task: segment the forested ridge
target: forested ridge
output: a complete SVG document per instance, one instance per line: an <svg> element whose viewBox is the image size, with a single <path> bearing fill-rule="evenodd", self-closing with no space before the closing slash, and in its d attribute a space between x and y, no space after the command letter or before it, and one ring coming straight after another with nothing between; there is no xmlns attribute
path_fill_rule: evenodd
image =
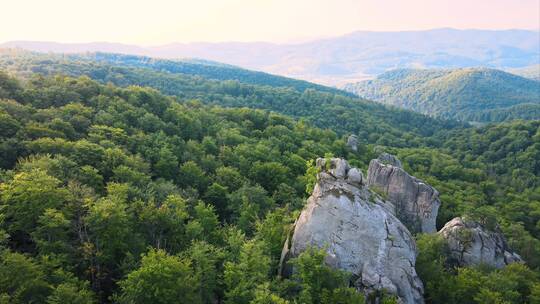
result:
<svg viewBox="0 0 540 304"><path fill-rule="evenodd" d="M483 68L463 68L461 69L401 69L388 71L380 75L375 79L347 85L347 90L365 98L435 116L465 121L488 122L510 121L516 119L540 119L540 81L526 78L499 70Z"/></svg>
<svg viewBox="0 0 540 304"><path fill-rule="evenodd" d="M312 83L305 81L244 69L234 66L211 61L193 59L175 60L160 59L143 56L129 55L97 52L95 53L75 54L67 55L43 54L30 52L18 49L1 49L0 54L11 59L16 58L16 61L21 61L31 65L37 65L41 62L50 64L54 63L59 64L77 63L75 65L88 64L103 68L108 66L142 68L158 72L166 72L172 74L178 74L196 76L214 80L236 80L246 84L281 87L291 87L299 91L303 91L306 89L315 89L322 92L335 93L347 96L352 96L352 94L338 89ZM58 70L56 71L66 73L75 72L75 69ZM46 66L47 70L52 66Z"/></svg>
<svg viewBox="0 0 540 304"><path fill-rule="evenodd" d="M285 238L304 203L313 181L313 159L336 155L365 170L370 160L383 150L398 155L407 171L425 180L440 191L442 203L437 227L456 216L466 215L490 226L500 226L512 248L521 255L527 264L513 264L499 270L482 267L453 267L446 260L444 244L434 235L417 235L419 254L416 267L426 289L425 298L428 303L538 303L540 299L540 121L517 121L474 128L331 93L229 82L135 68L110 66L99 63L70 61L66 64L30 61L9 71L20 79L0 73L0 267L0 303L363 303L365 299L350 287L348 274L333 270L324 264L324 251L310 250L294 260L296 272L289 280L278 276L278 263ZM360 141L357 153L345 145L348 134L358 134ZM136 83L161 89L165 95L152 88L128 85ZM62 76L57 73L96 78ZM396 301L388 295L385 303Z"/></svg>
<svg viewBox="0 0 540 304"><path fill-rule="evenodd" d="M204 74L191 74L175 73L147 68L138 68L114 64L114 59L122 55L102 54L98 57L103 60L93 61L89 57L53 55L6 50L0 53L0 66L23 78L28 78L35 74L49 75L86 76L103 83L111 83L118 86L138 85L152 87L166 94L184 99L196 99L206 104L213 104L229 107L246 107L269 110L298 118L303 118L322 128L329 128L341 134L352 132L358 134L363 141L385 145L415 146L428 143L425 137L461 125L457 122L433 119L427 116L344 95L342 91L332 93L316 90L310 87L304 90L299 90L293 86L277 86L272 82L262 85L247 84L236 80L217 81L199 76ZM143 57L134 57L136 62L143 61ZM436 140L438 136L433 136L428 140ZM204 70L206 65L198 68ZM108 58L108 63L102 58ZM174 65L168 69L174 69Z"/></svg>

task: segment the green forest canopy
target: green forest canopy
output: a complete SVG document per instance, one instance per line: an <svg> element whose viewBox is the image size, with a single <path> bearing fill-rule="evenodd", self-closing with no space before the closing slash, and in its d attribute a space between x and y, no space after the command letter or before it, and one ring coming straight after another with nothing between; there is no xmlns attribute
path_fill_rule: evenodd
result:
<svg viewBox="0 0 540 304"><path fill-rule="evenodd" d="M349 288L347 274L334 271L323 265L324 253L315 250L306 252L296 260L298 272L291 280L277 277L277 265L287 230L305 203L308 161L329 153L349 160L351 164L364 169L381 149L398 155L410 173L426 180L440 191L442 203L437 226L456 216L466 214L481 220L498 222L512 247L527 261L527 265L513 265L499 271L480 267L448 268L445 264L444 246L434 236L418 236L419 255L417 269L426 284L426 298L433 303L536 302L540 294L539 276L540 258L540 121L518 121L479 128L445 127L446 122L423 118L439 129L424 134L406 118L423 116L404 111L369 112L378 106L367 103L355 110L376 126L364 126L355 121L356 116L335 118L332 113L309 111L303 121L301 111L293 118L263 110L245 108L254 98L238 98L230 102L237 108L225 108L217 104L235 95L214 96L211 90L191 87L198 100L186 96L168 97L153 89L134 86L124 88L101 84L86 77L28 75L23 82L1 73L0 78L0 227L2 231L0 265L0 300L7 303L47 302L58 303L72 302L167 303L178 301L193 303L213 303L218 299L228 303L362 303L363 299ZM317 102L332 111L333 101L317 101L324 94L316 91L296 92L268 87L261 97L271 106L274 95L280 108L288 102ZM344 142L348 133L356 133L362 137L359 152L350 151ZM315 126L327 120L338 132ZM360 101L344 98L347 104ZM129 75L137 75L138 70L130 70ZM215 86L230 84L214 81Z"/></svg>
<svg viewBox="0 0 540 304"><path fill-rule="evenodd" d="M117 58L138 58L131 61L140 62L147 57L125 56L110 54L97 54L98 60L92 60L93 56L68 56L33 53L21 51L6 50L0 53L0 66L24 78L28 78L37 73L44 75L64 75L78 77L84 75L103 83L109 83L124 87L131 85L152 87L165 94L185 99L196 99L205 104L212 104L229 107L245 107L268 110L298 118L303 118L322 128L329 128L340 134L351 133L361 134L360 138L365 141L385 145L413 146L426 143L424 137L458 126L457 122L437 120L416 113L386 106L373 102L348 96L342 91L333 90L332 93L317 90L313 87L299 88L289 84L285 86L270 80L263 85L246 84L231 77L223 82L205 78L207 65L194 65L189 74L179 73L175 61L162 61L161 65L171 65L162 69L133 67L133 63L127 66L117 62ZM257 73L242 69L246 73ZM432 141L439 136L431 136Z"/></svg>

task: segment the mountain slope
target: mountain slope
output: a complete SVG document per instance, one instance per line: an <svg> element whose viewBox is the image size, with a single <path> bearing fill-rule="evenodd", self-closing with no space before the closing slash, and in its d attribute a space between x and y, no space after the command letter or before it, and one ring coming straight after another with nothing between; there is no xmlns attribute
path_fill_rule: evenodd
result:
<svg viewBox="0 0 540 304"><path fill-rule="evenodd" d="M347 85L345 89L363 97L430 115L467 121L500 121L520 118L525 119L540 119L540 82L528 79L501 71L492 69L476 68L465 68L467 69L444 70L435 69L431 70L415 70L405 69L386 72L375 79Z"/></svg>
<svg viewBox="0 0 540 304"><path fill-rule="evenodd" d="M134 56L117 54L97 53L91 54L79 55L81 59L88 59L109 64L121 65L129 67L146 68L158 71L164 71L176 74L181 74L199 76L209 79L222 80L237 80L246 84L267 85L283 87L292 87L300 92L306 89L316 89L320 91L345 94L346 93L336 89L300 80L278 76L266 73L243 69L238 67L217 62L197 59L171 60L159 59L141 56Z"/></svg>
<svg viewBox="0 0 540 304"><path fill-rule="evenodd" d="M169 72L173 74L179 74L197 76L203 77L208 79L223 80L237 80L244 83L250 84L292 87L299 91L303 91L308 88L315 89L326 92L338 93L347 95L348 93L337 89L315 84L300 80L280 76L272 75L267 73L248 70L234 66L206 60L196 59L170 60L153 58L142 56L126 55L96 52L96 53L73 54L62 56L56 56L55 58L58 62L74 60L86 62L100 62L117 66L145 68L161 72ZM0 49L0 56L5 57L14 57L29 61L41 61L46 64L47 57L37 53L27 52L15 49Z"/></svg>
<svg viewBox="0 0 540 304"><path fill-rule="evenodd" d="M508 69L507 71L513 74L539 81L540 81L540 63L538 64L537 64L520 68L518 68Z"/></svg>
<svg viewBox="0 0 540 304"><path fill-rule="evenodd" d="M454 68L480 66L499 68L523 67L538 63L540 33L536 31L518 30L460 30L443 28L423 31L377 32L361 31L342 36L296 44L248 43L227 42L221 43L175 43L167 45L146 48L134 46L107 43L67 44L43 42L17 41L0 44L0 47L19 47L36 51L71 52L98 51L134 54L165 58L178 58L193 57L222 62L248 68L325 84L338 85L370 78L391 69L404 68Z"/></svg>
<svg viewBox="0 0 540 304"><path fill-rule="evenodd" d="M248 107L269 110L299 118L303 118L320 127L331 129L341 134L350 133L360 134L363 141L374 143L385 144L390 142L403 146L419 145L419 141L426 141L425 137L458 126L456 122L438 120L416 113L382 105L378 103L356 98L336 90L336 94L312 89L300 91L292 87L246 84L233 80L219 81L204 78L198 75L179 74L148 68L138 68L96 60L82 56L47 55L22 52L8 53L0 57L0 67L20 76L30 78L33 73L48 75L62 74L72 76L86 76L104 83L110 83L120 86L140 85L155 88L166 94L176 96L183 99L196 99L203 103L232 107Z"/></svg>

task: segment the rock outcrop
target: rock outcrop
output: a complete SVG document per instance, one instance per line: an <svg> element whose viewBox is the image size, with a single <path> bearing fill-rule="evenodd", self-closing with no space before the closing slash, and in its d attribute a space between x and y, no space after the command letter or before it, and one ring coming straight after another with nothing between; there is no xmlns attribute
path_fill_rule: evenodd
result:
<svg viewBox="0 0 540 304"><path fill-rule="evenodd" d="M501 268L510 263L517 262L522 262L521 257L509 249L502 233L498 231L493 232L486 229L478 223L471 221L467 221L459 217L457 217L447 223L439 232L442 237L446 239L450 250L450 257L453 262L460 266L466 266L482 264L486 264L497 268Z"/></svg>
<svg viewBox="0 0 540 304"><path fill-rule="evenodd" d="M413 233L423 232L426 233L432 233L436 232L436 219L440 203L438 191L421 180L410 175L402 169L401 162L394 156L383 152L379 158L371 161L368 170L367 184L373 190L380 193L388 199L396 208L395 212L397 216L409 229Z"/></svg>
<svg viewBox="0 0 540 304"><path fill-rule="evenodd" d="M386 165L390 165L395 167L402 168L402 165L400 160L395 156L391 154L384 152L382 153L381 153L377 159L380 162Z"/></svg>
<svg viewBox="0 0 540 304"><path fill-rule="evenodd" d="M357 152L358 150L358 136L353 134L349 136L347 140L347 146L349 146L350 147L352 151Z"/></svg>
<svg viewBox="0 0 540 304"><path fill-rule="evenodd" d="M350 167L345 160L333 158L328 166L325 159L317 159L317 166L321 169L314 190L301 214L296 222L292 236L285 246L282 256L282 262L297 256L311 246L323 248L327 251L327 265L353 273L355 286L361 291L369 294L377 290L384 290L398 296L403 303L423 303L423 286L414 268L416 257L416 246L412 235L393 213L393 206L371 192L366 186L360 170Z"/></svg>

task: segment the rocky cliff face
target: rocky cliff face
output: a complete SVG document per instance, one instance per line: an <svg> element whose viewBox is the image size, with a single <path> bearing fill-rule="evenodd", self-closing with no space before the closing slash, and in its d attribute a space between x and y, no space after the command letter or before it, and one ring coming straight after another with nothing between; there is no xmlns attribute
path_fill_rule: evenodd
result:
<svg viewBox="0 0 540 304"><path fill-rule="evenodd" d="M517 262L522 262L521 257L515 253L511 252L503 236L500 232L489 231L476 222L468 221L458 217L446 223L439 233L447 240L452 260L459 266L466 266L482 264L486 264L497 268L501 268L510 263Z"/></svg>
<svg viewBox="0 0 540 304"><path fill-rule="evenodd" d="M401 163L396 157L386 153L382 153L380 157L371 161L369 167L368 172L367 183L370 188L386 197L395 207L397 217L408 227L411 232L415 233L419 232L432 233L436 232L436 219L440 203L437 190L432 187L421 180L410 175L402 169Z"/></svg>
<svg viewBox="0 0 540 304"><path fill-rule="evenodd" d="M408 230L393 213L393 206L380 199L367 188L361 172L356 168L351 168L344 159L331 159L329 166L324 159L319 159L316 164L321 168L315 188L304 209L296 222L291 240L286 245L282 256L283 260L295 257L311 246L327 249L327 261L329 265L352 273L356 279L355 286L360 290L368 294L376 290L385 290L398 296L403 303L423 303L423 286L414 268L416 257L416 246L413 238Z"/></svg>

